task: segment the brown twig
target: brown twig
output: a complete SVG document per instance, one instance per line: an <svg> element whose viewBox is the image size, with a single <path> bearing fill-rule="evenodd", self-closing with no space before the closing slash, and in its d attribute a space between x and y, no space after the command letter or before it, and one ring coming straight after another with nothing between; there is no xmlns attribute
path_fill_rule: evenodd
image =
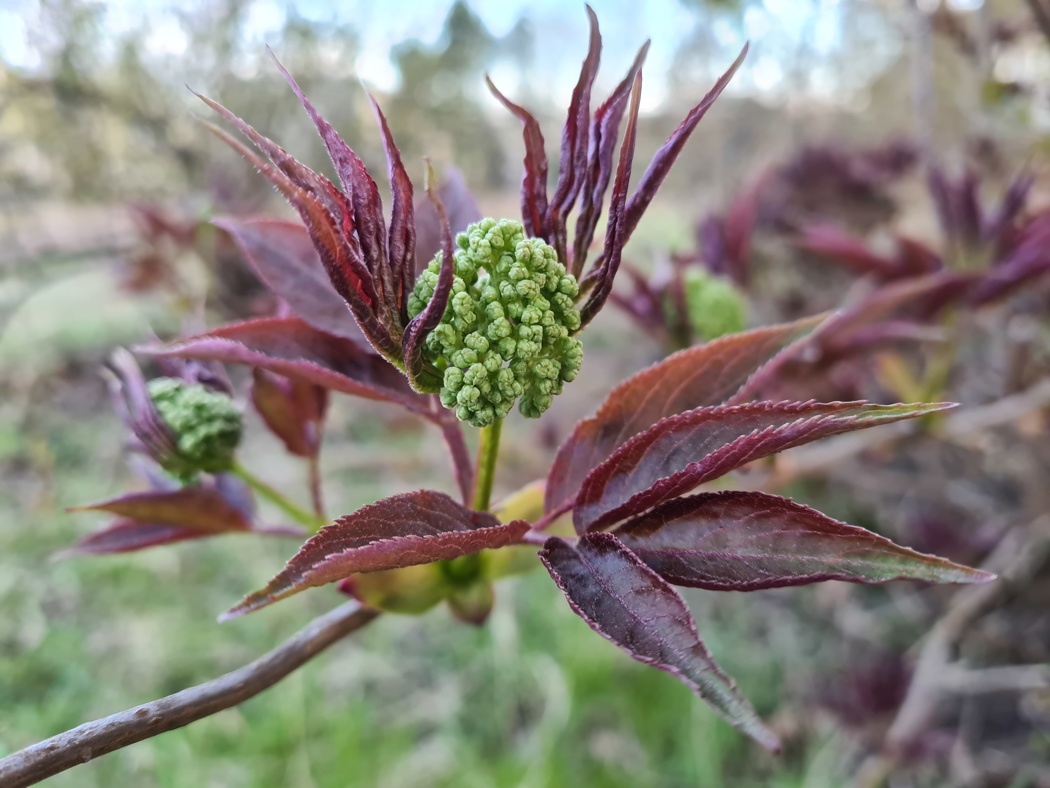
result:
<svg viewBox="0 0 1050 788"><path fill-rule="evenodd" d="M904 700L884 739L882 749L862 764L854 784L863 788L873 788L884 783L908 748L927 727L950 688L950 683L944 681L945 675L953 671L952 653L956 645L972 624L1014 589L1024 586L1041 567L1050 552L1050 540L1046 533L1050 518L1044 517L1006 538L985 564L985 568L1001 573L998 581L987 585L966 587L957 593L946 611L929 632L919 653L914 673Z"/></svg>
<svg viewBox="0 0 1050 788"><path fill-rule="evenodd" d="M364 626L379 615L378 611L351 602L317 618L287 641L262 657L243 667L214 680L77 727L0 759L0 785L9 788L28 786L105 754L188 724L243 702L267 689L330 646Z"/></svg>

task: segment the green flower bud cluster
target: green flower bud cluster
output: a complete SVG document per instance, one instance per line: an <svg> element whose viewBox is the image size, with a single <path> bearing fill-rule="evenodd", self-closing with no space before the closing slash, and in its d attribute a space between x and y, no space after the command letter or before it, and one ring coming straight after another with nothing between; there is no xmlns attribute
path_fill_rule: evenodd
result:
<svg viewBox="0 0 1050 788"><path fill-rule="evenodd" d="M747 307L743 296L730 280L723 277L710 274L700 268L692 267L685 270L683 281L688 321L696 337L704 341L710 341L725 335L745 330L747 321Z"/></svg>
<svg viewBox="0 0 1050 788"><path fill-rule="evenodd" d="M573 304L579 290L575 277L567 274L554 249L538 238L526 238L522 224L512 220L484 219L457 236L454 254L454 280L448 306L441 322L425 340L425 354L444 375L439 397L446 408L455 409L458 419L482 428L505 416L520 397L519 411L528 418L540 417L566 383L575 379L582 361L582 345L572 334L580 328L581 319ZM433 296L441 263L440 252L420 277L407 303L410 317L421 312Z"/></svg>
<svg viewBox="0 0 1050 788"><path fill-rule="evenodd" d="M228 396L208 389L199 384L193 384L174 378L156 378L148 383L149 394L161 418L176 436L177 448L175 455L161 459L162 468L187 484L199 472L218 473L230 470L242 433L242 415Z"/></svg>

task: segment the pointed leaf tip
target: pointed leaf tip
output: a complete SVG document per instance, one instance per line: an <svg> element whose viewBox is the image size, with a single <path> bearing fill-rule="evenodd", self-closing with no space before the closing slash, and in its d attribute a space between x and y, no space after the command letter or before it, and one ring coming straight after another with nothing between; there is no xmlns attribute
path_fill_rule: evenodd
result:
<svg viewBox="0 0 1050 788"><path fill-rule="evenodd" d="M675 585L725 591L750 591L835 580L867 584L883 583L898 580L916 580L934 583L984 583L994 578L987 573L906 548L867 530L838 521L790 499L759 492L729 491L701 494L669 501L617 528L613 533L649 567Z"/></svg>
<svg viewBox="0 0 1050 788"><path fill-rule="evenodd" d="M699 637L694 619L678 593L611 534L597 533L583 536L575 546L558 537L549 538L540 553L540 558L572 608L592 629L638 661L671 674L688 687L729 722L756 741L772 751L779 751L780 743L775 734L767 728L731 678L720 669Z"/></svg>
<svg viewBox="0 0 1050 788"><path fill-rule="evenodd" d="M605 528L720 477L751 462L825 437L921 416L955 407L953 403L874 405L863 402L760 402L731 406L702 407L669 417L627 441L584 479L573 508L573 521L579 533Z"/></svg>
<svg viewBox="0 0 1050 788"><path fill-rule="evenodd" d="M380 571L452 559L518 542L530 526L523 520L501 525L495 516L465 508L443 493L426 489L386 498L339 519L325 527L303 545L299 551L265 587L251 594L225 614L222 621L248 613L310 588L342 580L353 574Z"/></svg>

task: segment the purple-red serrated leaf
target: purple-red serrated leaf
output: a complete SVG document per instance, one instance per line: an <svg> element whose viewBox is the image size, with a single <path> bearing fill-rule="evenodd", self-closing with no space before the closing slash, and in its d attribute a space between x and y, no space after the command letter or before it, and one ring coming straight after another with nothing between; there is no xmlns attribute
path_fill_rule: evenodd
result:
<svg viewBox="0 0 1050 788"><path fill-rule="evenodd" d="M757 372L787 349L812 332L823 318L815 317L723 337L710 343L680 351L635 375L614 388L594 416L580 422L559 450L548 477L545 498L545 511L549 513L569 504L588 473L632 437L667 417L699 407L720 404L742 389Z"/></svg>
<svg viewBox="0 0 1050 788"><path fill-rule="evenodd" d="M994 575L909 549L864 529L835 520L815 510L782 497L757 492L726 491L671 500L617 528L613 533L626 547L663 578L676 585L723 591L749 591L835 580L869 584L908 579L940 583L976 583L994 580Z"/></svg>
<svg viewBox="0 0 1050 788"><path fill-rule="evenodd" d="M453 237L466 230L469 225L480 221L483 217L477 202L467 186L462 173L452 166L445 169L445 176L438 188L438 195L445 208ZM442 230L440 216L430 199L424 195L416 199L414 208L416 224L416 271L422 271L436 255L442 251Z"/></svg>
<svg viewBox="0 0 1050 788"><path fill-rule="evenodd" d="M642 70L636 73L632 89L624 138L621 144L619 158L610 203L605 242L600 262L592 273L593 281L592 291L581 309L581 328L586 326L600 311L612 290L613 283L621 261L623 249L629 236L626 225L626 195L629 187L636 141L642 82Z"/></svg>
<svg viewBox="0 0 1050 788"><path fill-rule="evenodd" d="M492 514L472 511L443 493L420 490L381 500L335 521L306 542L280 573L262 589L249 595L223 616L224 620L248 613L309 588L342 580L355 573L380 571L452 559L517 542L530 527L524 520L502 525Z"/></svg>
<svg viewBox="0 0 1050 788"><path fill-rule="evenodd" d="M900 276L922 276L940 271L944 268L944 262L940 256L924 243L903 235L897 235L896 239L897 249L897 260Z"/></svg>
<svg viewBox="0 0 1050 788"><path fill-rule="evenodd" d="M294 79L271 52L277 66L313 122L327 149L335 167L341 183L353 206L354 224L367 269L373 274L380 297L387 303L391 282L386 253L386 233L378 187L360 159L331 126L316 110Z"/></svg>
<svg viewBox="0 0 1050 788"><path fill-rule="evenodd" d="M299 213L319 254L333 286L351 306L361 322L372 313L367 309L377 302L377 292L373 276L366 266L355 225L354 208L349 199L325 177L305 166L228 109L200 94L195 94L219 115L236 128L274 163L272 167L224 131L206 123L207 128L252 164L273 183Z"/></svg>
<svg viewBox="0 0 1050 788"><path fill-rule="evenodd" d="M56 557L62 558L86 555L100 555L130 552L182 541L206 538L218 535L223 532L189 528L170 524L142 522L134 519L120 518L107 526L81 539L72 548L59 552Z"/></svg>
<svg viewBox="0 0 1050 788"><path fill-rule="evenodd" d="M872 252L864 242L833 227L827 226L813 226L804 229L794 244L798 247L833 262L839 263L859 274L870 274L882 279L890 279L900 274L899 266L897 261Z"/></svg>
<svg viewBox="0 0 1050 788"><path fill-rule="evenodd" d="M205 532L218 533L236 530L250 530L251 524L242 509L225 499L218 489L208 486L192 486L173 490L155 490L131 493L99 503L74 507L67 510L72 512L91 511L103 511L122 517L155 524L177 526Z"/></svg>
<svg viewBox="0 0 1050 788"><path fill-rule="evenodd" d="M982 238L986 241L995 243L998 250L1002 251L1003 246L1015 225L1017 219L1023 211L1035 181L1035 173L1027 172L1021 172L1012 178L1000 204L1000 208L994 217L985 222L982 232Z"/></svg>
<svg viewBox="0 0 1050 788"><path fill-rule="evenodd" d="M732 200L726 212L723 225L723 236L726 255L725 272L733 281L742 286L746 286L750 278L750 259L753 233L755 224L766 188L773 176L772 171L767 171Z"/></svg>
<svg viewBox="0 0 1050 788"><path fill-rule="evenodd" d="M591 93L594 81L599 65L602 42L597 17L590 5L586 7L590 29L588 53L581 68L580 76L571 96L568 112L562 134L558 181L548 208L547 225L553 238L553 245L560 260L567 260L567 217L585 180L588 149Z"/></svg>
<svg viewBox="0 0 1050 788"><path fill-rule="evenodd" d="M413 204L413 186L402 162L400 152L393 138L386 119L373 95L368 93L369 100L379 125L388 164L388 175L391 186L392 201L388 243L388 260L383 269L389 271L393 286L394 307L398 314L401 327L408 324L407 297L414 284L415 276L415 233L416 229Z"/></svg>
<svg viewBox="0 0 1050 788"><path fill-rule="evenodd" d="M1024 229L1012 251L998 261L976 286L970 296L971 302L980 306L1007 296L1034 279L1050 270L1050 226L1050 212L1044 211L1034 217Z"/></svg>
<svg viewBox="0 0 1050 788"><path fill-rule="evenodd" d="M329 333L359 341L364 338L346 302L334 289L307 231L301 224L273 219L253 219L221 218L213 223L230 234L241 250L250 267L269 289L286 303L295 314L317 328Z"/></svg>
<svg viewBox="0 0 1050 788"><path fill-rule="evenodd" d="M627 108L631 89L637 74L641 69L650 45L647 40L640 49L627 75L608 98L594 113L589 134L589 149L585 179L582 185L580 210L578 214L570 272L579 280L582 276L588 251L601 213L605 194L613 173L613 163L621 120Z"/></svg>
<svg viewBox="0 0 1050 788"><path fill-rule="evenodd" d="M266 425L284 444L289 453L302 457L313 457L317 455L321 443L322 427L328 400L327 390L311 383L274 374L260 367L254 367L250 400Z"/></svg>
<svg viewBox="0 0 1050 788"><path fill-rule="evenodd" d="M611 534L589 534L579 540L575 547L557 537L549 538L540 554L541 559L573 609L595 631L636 660L669 673L686 685L734 726L768 749L779 751L780 744L775 734L766 727L731 678L720 669L699 637L693 617L679 594Z"/></svg>
<svg viewBox="0 0 1050 788"><path fill-rule="evenodd" d="M263 135L236 114L217 102L194 91L196 96L249 140L258 150L264 154L295 189L303 190L319 201L335 217L342 213L342 197L328 179L302 164L276 143ZM286 188L264 169L259 167L287 197ZM253 154L245 157L252 160ZM220 138L226 139L221 131Z"/></svg>
<svg viewBox="0 0 1050 788"><path fill-rule="evenodd" d="M439 216L442 233L442 260L434 293L427 305L408 325L404 332L402 346L406 372L413 386L418 390L435 390L432 385L436 382L424 380L425 362L423 354L425 338L439 325L447 307L454 279L454 248L448 218L435 186L436 177L428 161L427 166L426 192Z"/></svg>
<svg viewBox="0 0 1050 788"><path fill-rule="evenodd" d="M824 337L820 346L821 362L825 364L832 361L904 343L941 342L946 341L946 334L943 328L923 324L907 320L886 320Z"/></svg>
<svg viewBox="0 0 1050 788"><path fill-rule="evenodd" d="M811 346L815 349L803 362L826 366L847 357L871 350L883 341L895 341L911 336L924 341L935 336L903 328L905 323L917 324L972 288L976 275L972 272L941 271L933 274L896 281L847 299L848 303L826 321L812 336ZM768 384L777 382L762 374L748 384L746 394L753 399L768 390ZM733 403L743 401L735 397ZM895 315L910 315L902 318Z"/></svg>
<svg viewBox="0 0 1050 788"><path fill-rule="evenodd" d="M347 339L322 332L296 317L260 319L227 325L208 332L143 350L157 356L212 360L263 368L280 375L304 381L323 388L369 399L394 402L420 413L429 413L428 399L414 392L403 375L383 359Z"/></svg>
<svg viewBox="0 0 1050 788"><path fill-rule="evenodd" d="M356 237L348 234L349 220L347 214L339 227L327 208L311 193L297 186L282 173L269 165L221 129L209 125L210 130L259 170L281 191L300 215L333 286L348 304L364 335L377 350L389 359L400 359L400 347L395 341L388 326L377 315L378 298L373 278L360 258L361 252ZM334 186L329 184L332 194L339 195Z"/></svg>
<svg viewBox="0 0 1050 788"><path fill-rule="evenodd" d="M627 204L624 242L630 238L638 223L696 126L727 86L748 53L749 44L745 44L738 57L704 97L687 115L661 148L656 152Z"/></svg>
<svg viewBox="0 0 1050 788"><path fill-rule="evenodd" d="M945 403L929 404L872 405L862 402L806 403L781 403L761 402L744 405L705 407L670 417L628 441L585 478L573 509L574 526L581 533L607 527L685 493L754 460L825 437L915 417L953 407Z"/></svg>
<svg viewBox="0 0 1050 788"><path fill-rule="evenodd" d="M503 93L498 90L490 78L486 75L486 83L493 94L504 106L522 122L525 151L523 162L524 169L521 192L521 204L523 225L528 236L541 238L549 243L551 239L549 229L546 225L546 219L548 206L547 193L548 166L545 149L545 143L538 121L525 109L509 100Z"/></svg>
<svg viewBox="0 0 1050 788"><path fill-rule="evenodd" d="M150 395L146 380L132 354L123 348L118 348L112 353L111 364L117 376L111 381L110 392L118 413L132 433L139 446L151 457L161 461L177 454L177 438L173 431L162 419Z"/></svg>

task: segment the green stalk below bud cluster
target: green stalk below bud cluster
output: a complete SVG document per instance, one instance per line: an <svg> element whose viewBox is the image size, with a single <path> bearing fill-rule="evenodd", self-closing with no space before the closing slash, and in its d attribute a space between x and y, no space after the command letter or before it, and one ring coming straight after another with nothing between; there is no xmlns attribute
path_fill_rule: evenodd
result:
<svg viewBox="0 0 1050 788"><path fill-rule="evenodd" d="M582 344L573 335L581 326L580 314L573 305L580 287L557 257L554 249L539 238L527 238L521 223L511 220L483 219L456 237L452 293L442 321L426 339L425 354L444 375L439 397L446 408L455 409L458 419L482 428L507 415L517 400L519 410L525 417L536 418L549 408L553 399L577 375L582 361ZM408 303L410 317L420 314L434 295L442 259L440 252L419 278Z"/></svg>

